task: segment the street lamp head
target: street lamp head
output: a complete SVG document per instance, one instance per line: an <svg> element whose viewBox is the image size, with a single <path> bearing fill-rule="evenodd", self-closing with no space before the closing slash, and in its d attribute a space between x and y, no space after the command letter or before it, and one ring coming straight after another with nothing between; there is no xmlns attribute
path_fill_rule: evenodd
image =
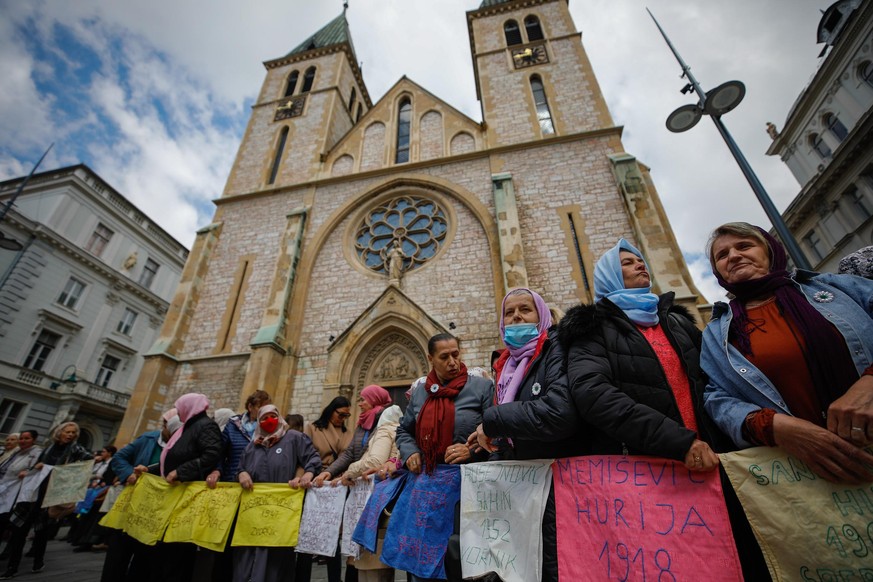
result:
<svg viewBox="0 0 873 582"><path fill-rule="evenodd" d="M688 104L677 109L668 116L666 123L668 130L675 133L680 133L688 130L694 127L699 121L703 113L702 109L697 105L692 105Z"/></svg>
<svg viewBox="0 0 873 582"><path fill-rule="evenodd" d="M8 238L0 231L0 248L7 250L16 251L22 251L23 245L14 239Z"/></svg>
<svg viewBox="0 0 873 582"><path fill-rule="evenodd" d="M745 87L743 83L739 81L734 80L726 82L707 92L704 107L704 113L715 116L719 116L729 112L738 106L744 97L745 93Z"/></svg>

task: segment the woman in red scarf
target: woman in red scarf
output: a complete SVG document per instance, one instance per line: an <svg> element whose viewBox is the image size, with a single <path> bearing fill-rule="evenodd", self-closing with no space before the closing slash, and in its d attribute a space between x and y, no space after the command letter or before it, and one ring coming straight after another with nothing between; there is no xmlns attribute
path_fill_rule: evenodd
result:
<svg viewBox="0 0 873 582"><path fill-rule="evenodd" d="M430 474L439 463L455 464L487 460L487 452L472 453L466 444L467 436L473 432L481 421L483 411L493 404L493 384L490 380L475 376L468 376L466 367L461 360L458 339L447 333L433 336L428 343L428 359L432 366L425 382L414 389L409 404L397 430L396 442L403 462L411 472L420 473L423 469Z"/></svg>

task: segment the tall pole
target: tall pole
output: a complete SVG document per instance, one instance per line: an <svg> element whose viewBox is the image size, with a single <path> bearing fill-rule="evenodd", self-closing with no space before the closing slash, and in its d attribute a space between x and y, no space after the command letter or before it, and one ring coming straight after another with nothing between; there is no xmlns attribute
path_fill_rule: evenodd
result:
<svg viewBox="0 0 873 582"><path fill-rule="evenodd" d="M799 269L812 270L811 264L793 236L758 178L737 144L721 120L721 115L710 115L717 129L724 140L766 214L786 248L788 254ZM689 67L683 60L650 10L646 9L682 68L682 77L686 77L700 99L700 108L705 114L705 107L707 96L691 72Z"/></svg>
<svg viewBox="0 0 873 582"><path fill-rule="evenodd" d="M8 201L8 202L0 211L0 223L4 219L9 210L13 205L18 196L20 195L31 178L41 163L54 145L54 143L52 143L36 163L28 175L19 186Z"/></svg>

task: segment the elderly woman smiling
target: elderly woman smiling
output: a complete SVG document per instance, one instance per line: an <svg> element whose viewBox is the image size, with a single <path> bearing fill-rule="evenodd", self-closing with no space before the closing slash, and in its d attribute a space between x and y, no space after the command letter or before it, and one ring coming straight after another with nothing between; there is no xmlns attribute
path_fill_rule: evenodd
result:
<svg viewBox="0 0 873 582"><path fill-rule="evenodd" d="M717 424L740 446L777 445L807 464L816 473L829 481L860 482L873 480L873 457L859 447L873 442L873 331L873 282L858 277L798 271L789 277L785 250L780 243L761 228L745 223L729 223L717 228L710 237L709 254L713 271L721 286L734 296L729 305L719 302L714 306L713 317L704 334L701 364L709 378L704 405Z"/></svg>

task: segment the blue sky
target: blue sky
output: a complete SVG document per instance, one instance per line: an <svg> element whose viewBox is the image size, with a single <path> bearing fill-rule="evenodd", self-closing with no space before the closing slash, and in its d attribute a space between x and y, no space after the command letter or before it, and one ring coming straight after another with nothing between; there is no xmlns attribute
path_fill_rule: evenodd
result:
<svg viewBox="0 0 873 582"><path fill-rule="evenodd" d="M57 142L41 170L84 162L182 242L190 246L196 229L212 221L213 199L220 197L264 74L262 62L283 55L342 11L342 0L267 0L245 4L226 0L135 3L105 0L0 2L0 72L5 88L0 94L0 180L26 174L50 142ZM738 0L734 2L660 0L571 0L570 8L616 124L623 125L625 148L652 168L652 174L689 265L704 294L712 300L720 295L700 254L709 228L724 220L746 220L770 226L713 126L705 121L689 133L673 135L663 128L668 113L691 100L680 94L679 68L644 9L649 5L706 90L735 77L747 83L747 99L724 119L779 208L785 208L800 189L781 161L763 155L769 144L764 125L769 120L781 126L791 105L818 65L815 32L821 10L830 2L810 0ZM352 0L348 16L369 92L375 101L404 74L476 120L482 118L475 93L464 11L476 8L480 0Z"/></svg>

